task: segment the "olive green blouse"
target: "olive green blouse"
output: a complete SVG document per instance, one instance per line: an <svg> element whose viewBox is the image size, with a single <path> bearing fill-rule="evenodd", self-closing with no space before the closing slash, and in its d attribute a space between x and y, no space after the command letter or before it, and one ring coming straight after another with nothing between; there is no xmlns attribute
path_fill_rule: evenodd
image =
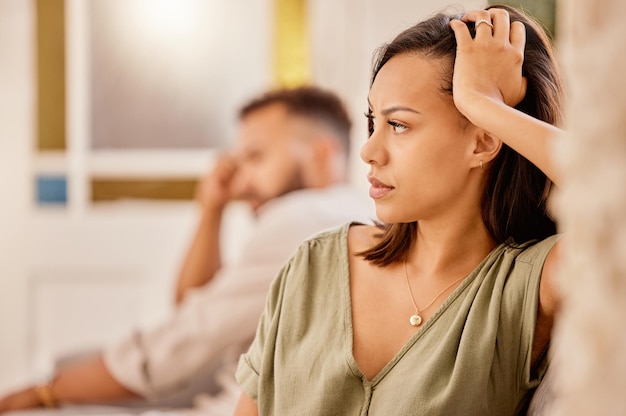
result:
<svg viewBox="0 0 626 416"><path fill-rule="evenodd" d="M538 385L546 366L545 358L531 373L531 352L537 312L540 277L545 258L558 237L554 236L542 241L522 245L502 244L495 248L461 284L373 380L367 380L359 370L352 353L352 330L347 238L350 223L341 228L323 233L303 243L275 280L269 292L266 307L250 350L240 358L237 379L249 396L257 402L260 415L381 415L511 415L528 390Z"/></svg>

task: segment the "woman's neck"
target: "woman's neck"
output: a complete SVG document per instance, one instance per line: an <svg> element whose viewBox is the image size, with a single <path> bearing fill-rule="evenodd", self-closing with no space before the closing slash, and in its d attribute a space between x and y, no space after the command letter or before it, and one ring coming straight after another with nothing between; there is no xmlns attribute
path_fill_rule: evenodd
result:
<svg viewBox="0 0 626 416"><path fill-rule="evenodd" d="M481 219L454 224L450 221L437 223L426 221L420 221L417 228L417 235L407 255L407 262L416 273L431 276L457 275L470 272L492 251L496 244Z"/></svg>

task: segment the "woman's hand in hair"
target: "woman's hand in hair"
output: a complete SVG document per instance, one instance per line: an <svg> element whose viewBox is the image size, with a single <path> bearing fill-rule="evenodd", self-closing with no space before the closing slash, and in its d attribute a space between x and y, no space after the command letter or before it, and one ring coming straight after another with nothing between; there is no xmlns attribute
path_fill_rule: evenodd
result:
<svg viewBox="0 0 626 416"><path fill-rule="evenodd" d="M527 83L522 74L523 57L526 39L526 29L523 23L517 21L510 25L508 12L500 9L490 9L469 12L462 20L476 22L482 19L493 22L493 29L486 23L480 23L476 29L477 33L475 39L471 37L467 24L459 20L453 20L450 24L455 33L458 45L453 77L453 96L456 107L471 123L485 131L488 135L499 139L527 159L545 173L557 186L560 182L558 171L552 159L552 154L556 141L561 137L562 131L554 126L514 108L525 96Z"/></svg>
<svg viewBox="0 0 626 416"><path fill-rule="evenodd" d="M518 104L524 97L526 90L526 80L522 75L522 67L525 43L525 26L520 22L510 23L508 11L500 9L477 10L467 13L461 20L453 20L450 25L454 32L457 42L457 51L453 75L453 94L455 105L470 121L482 115L476 113L482 108L480 104L485 98L505 104L512 107ZM475 30L477 35L472 39L467 22L479 22ZM492 22L492 27L483 21Z"/></svg>

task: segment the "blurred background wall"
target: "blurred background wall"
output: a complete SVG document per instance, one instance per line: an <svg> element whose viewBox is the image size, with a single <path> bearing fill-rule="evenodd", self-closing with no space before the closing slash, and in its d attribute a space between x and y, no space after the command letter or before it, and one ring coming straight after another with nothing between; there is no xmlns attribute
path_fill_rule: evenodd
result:
<svg viewBox="0 0 626 416"><path fill-rule="evenodd" d="M0 391L47 373L55 357L108 343L139 325L152 326L171 311L172 286L197 216L191 198L195 179L210 167L214 153L231 145L236 135L236 109L248 98L277 84L277 49L295 42L297 51L291 61L305 62L308 81L334 90L345 99L354 121L352 181L366 193L365 168L357 154L366 134L364 119L373 50L396 33L448 4L439 0L313 0L306 1L253 0L0 0L0 194ZM237 239L244 237L249 219L246 207L236 205L228 212L225 237L227 259L237 255ZM485 6L482 0L457 0L451 7L458 10ZM292 4L302 6L294 17ZM294 36L278 36L281 29Z"/></svg>

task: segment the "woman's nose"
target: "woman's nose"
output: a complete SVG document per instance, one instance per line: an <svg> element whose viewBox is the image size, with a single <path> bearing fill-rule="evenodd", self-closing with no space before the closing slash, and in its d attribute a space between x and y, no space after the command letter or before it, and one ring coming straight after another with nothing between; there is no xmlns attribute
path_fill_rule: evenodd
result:
<svg viewBox="0 0 626 416"><path fill-rule="evenodd" d="M376 128L374 130L368 139L361 148L360 155L361 159L366 163L370 165L375 164L382 165L387 162L387 153L384 147L384 139L381 133L376 131Z"/></svg>

